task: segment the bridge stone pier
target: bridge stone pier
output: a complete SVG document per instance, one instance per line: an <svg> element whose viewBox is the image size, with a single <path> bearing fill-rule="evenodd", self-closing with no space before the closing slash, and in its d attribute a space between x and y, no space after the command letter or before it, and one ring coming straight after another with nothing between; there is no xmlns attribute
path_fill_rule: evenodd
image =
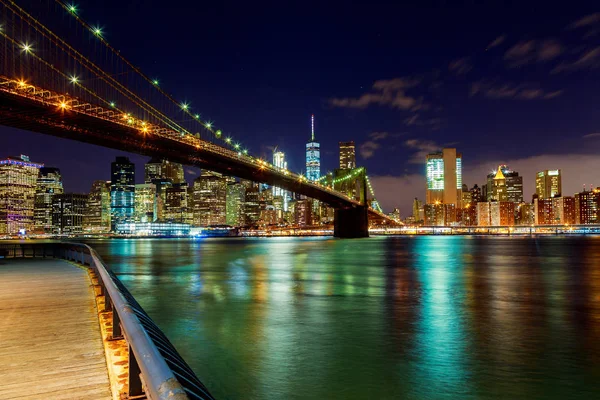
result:
<svg viewBox="0 0 600 400"><path fill-rule="evenodd" d="M368 206L355 206L357 207L345 208L340 208L335 210L334 223L334 237L341 238L360 238L369 237L368 224Z"/></svg>

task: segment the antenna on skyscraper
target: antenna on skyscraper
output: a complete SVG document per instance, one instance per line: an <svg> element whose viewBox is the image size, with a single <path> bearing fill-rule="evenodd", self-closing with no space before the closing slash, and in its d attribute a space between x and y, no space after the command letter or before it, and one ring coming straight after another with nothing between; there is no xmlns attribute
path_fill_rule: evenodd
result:
<svg viewBox="0 0 600 400"><path fill-rule="evenodd" d="M315 142L314 141L314 114L312 114L311 117L311 141Z"/></svg>

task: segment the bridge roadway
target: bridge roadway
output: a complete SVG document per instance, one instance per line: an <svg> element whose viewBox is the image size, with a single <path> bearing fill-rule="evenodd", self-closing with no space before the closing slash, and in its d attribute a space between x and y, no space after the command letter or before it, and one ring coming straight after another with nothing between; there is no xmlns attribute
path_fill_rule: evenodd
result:
<svg viewBox="0 0 600 400"><path fill-rule="evenodd" d="M0 123L6 126L55 136L153 157L164 158L187 165L192 165L228 175L275 186L319 200L337 209L353 209L363 206L358 202L342 193L288 171L279 169L260 159L200 139L190 134L184 134L131 118L128 114L79 101L78 99L54 92L23 82L0 76ZM388 216L368 207L369 217L383 221L392 222Z"/></svg>
<svg viewBox="0 0 600 400"><path fill-rule="evenodd" d="M0 259L0 399L112 399L103 343L97 314L95 308L95 295L87 271L65 261L54 259Z"/></svg>

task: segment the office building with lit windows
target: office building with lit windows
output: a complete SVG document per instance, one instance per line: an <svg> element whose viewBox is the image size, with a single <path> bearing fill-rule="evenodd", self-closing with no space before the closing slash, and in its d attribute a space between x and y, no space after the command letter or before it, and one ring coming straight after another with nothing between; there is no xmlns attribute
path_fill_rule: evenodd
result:
<svg viewBox="0 0 600 400"><path fill-rule="evenodd" d="M561 173L561 169L555 170L548 170L542 171L537 173L536 178L536 193L539 199L548 199L556 196L560 196L562 192Z"/></svg>
<svg viewBox="0 0 600 400"><path fill-rule="evenodd" d="M431 153L426 156L426 204L453 204L458 208L462 208L462 155L456 152L456 148L444 148L440 153Z"/></svg>
<svg viewBox="0 0 600 400"><path fill-rule="evenodd" d="M314 114L311 117L311 139L306 145L306 176L308 180L313 181L317 181L320 177L320 144L315 140L314 119Z"/></svg>
<svg viewBox="0 0 600 400"><path fill-rule="evenodd" d="M227 182L226 178L219 174L203 170L201 176L195 179L193 190L193 222L194 226L201 226L226 225L227 186Z"/></svg>
<svg viewBox="0 0 600 400"><path fill-rule="evenodd" d="M599 222L600 198L600 189L596 189L592 191L585 191L575 194L575 224L594 224Z"/></svg>
<svg viewBox="0 0 600 400"><path fill-rule="evenodd" d="M272 191L273 197L280 196L283 198L283 206L282 210L277 210L279 211L288 212L288 205L291 198L291 194L287 191L281 188L273 186ZM287 163L285 160L285 153L279 151L275 151L273 155L273 165L277 168L281 170L287 170Z"/></svg>
<svg viewBox="0 0 600 400"><path fill-rule="evenodd" d="M240 183L230 183L227 185L226 206L226 223L227 225L239 227L244 225L245 223L244 207L246 198L246 187Z"/></svg>
<svg viewBox="0 0 600 400"><path fill-rule="evenodd" d="M34 229L36 233L52 233L53 229L52 218L52 196L63 193L63 183L59 168L43 167L39 169L39 174L37 179L36 188L34 212L34 218L35 224Z"/></svg>
<svg viewBox="0 0 600 400"><path fill-rule="evenodd" d="M339 142L339 169L352 169L356 167L355 144L353 140L348 142Z"/></svg>
<svg viewBox="0 0 600 400"><path fill-rule="evenodd" d="M22 155L19 157L10 157L0 160L0 235L12 235L28 233L34 229L34 211L36 188L39 170L44 165L37 163L31 162L27 156Z"/></svg>
<svg viewBox="0 0 600 400"><path fill-rule="evenodd" d="M110 199L111 183L110 181L97 180L93 182L89 195L84 217L83 226L85 232L96 233L108 233L111 229L111 203Z"/></svg>
<svg viewBox="0 0 600 400"><path fill-rule="evenodd" d="M151 183L135 184L135 211L134 222L155 222L157 213L156 210L157 203L156 198L156 185Z"/></svg>
<svg viewBox="0 0 600 400"><path fill-rule="evenodd" d="M123 223L134 222L135 198L135 165L130 161L128 157L117 157L115 161L111 164L111 229L114 231L116 224Z"/></svg>
<svg viewBox="0 0 600 400"><path fill-rule="evenodd" d="M184 168L182 164L169 161L170 160L163 160L152 158L149 162L145 164L145 168L144 183L154 183L155 180L170 180L174 184L180 184L185 182Z"/></svg>
<svg viewBox="0 0 600 400"><path fill-rule="evenodd" d="M523 179L518 172L509 169L507 165L499 165L497 170L491 172L487 175L486 196L482 201L507 201L517 203L523 203Z"/></svg>
<svg viewBox="0 0 600 400"><path fill-rule="evenodd" d="M83 233L84 215L87 207L88 195L84 194L67 193L57 194L52 197L52 205L53 211L52 216L53 232L60 235L68 235Z"/></svg>

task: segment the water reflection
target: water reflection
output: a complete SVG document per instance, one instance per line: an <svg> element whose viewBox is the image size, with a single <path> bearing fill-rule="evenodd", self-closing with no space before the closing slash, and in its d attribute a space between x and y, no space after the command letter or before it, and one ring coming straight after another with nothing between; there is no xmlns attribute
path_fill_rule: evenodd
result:
<svg viewBox="0 0 600 400"><path fill-rule="evenodd" d="M92 243L170 338L217 398L245 399L366 398L403 398L420 399L443 398L592 398L600 389L600 238L495 238L426 236L420 237L345 240L298 238L171 240L117 240Z"/></svg>

